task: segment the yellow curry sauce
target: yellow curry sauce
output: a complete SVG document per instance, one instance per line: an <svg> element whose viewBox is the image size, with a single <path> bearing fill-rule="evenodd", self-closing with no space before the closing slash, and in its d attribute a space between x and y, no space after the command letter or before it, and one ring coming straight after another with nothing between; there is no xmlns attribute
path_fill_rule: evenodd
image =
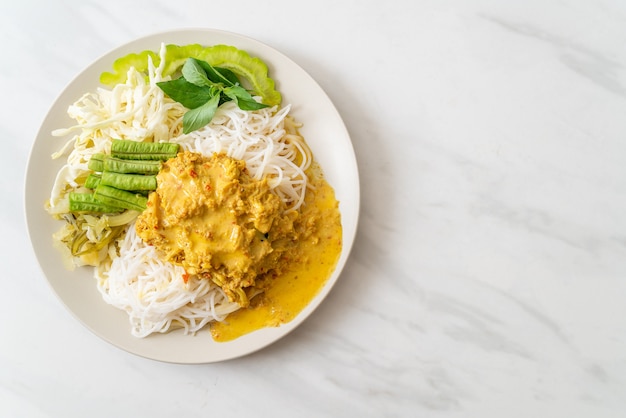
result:
<svg viewBox="0 0 626 418"><path fill-rule="evenodd" d="M211 332L214 340L223 342L235 339L250 332L266 327L276 326L291 321L310 303L323 287L335 268L342 248L342 230L338 205L332 187L321 177L321 173L309 171L309 180L316 189L308 190L304 205L301 210L300 220L310 225L308 232L286 256L288 264L282 274L272 277L266 291L252 299L250 306L230 314L225 321L212 323Z"/></svg>
<svg viewBox="0 0 626 418"><path fill-rule="evenodd" d="M187 273L211 280L222 288L230 300L238 303L243 308L230 315L224 322L213 324L211 331L215 341L226 341L265 326L277 326L294 318L318 293L334 269L341 251L342 232L338 205L333 190L324 179L318 167L308 170L309 184L314 187L308 190L303 204L299 211L288 211L283 201L271 192L267 180L252 180L245 167L245 163L220 153L208 158L196 153L184 152L165 163L157 178L158 188L149 198L148 207L139 217L136 223L137 233L144 241L158 249L168 261L184 267Z"/></svg>

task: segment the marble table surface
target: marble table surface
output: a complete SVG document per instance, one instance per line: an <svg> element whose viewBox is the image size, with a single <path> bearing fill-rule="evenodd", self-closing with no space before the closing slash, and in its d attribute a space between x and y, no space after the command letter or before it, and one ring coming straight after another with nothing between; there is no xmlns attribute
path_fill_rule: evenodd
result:
<svg viewBox="0 0 626 418"><path fill-rule="evenodd" d="M0 287L0 417L169 417L174 416L353 417L626 417L626 3L620 0L502 1L474 0L309 1L44 1L24 0L3 5L0 15L1 159L0 251L3 271ZM148 360L118 349L88 331L66 310L49 287L31 249L24 214L24 174L34 137L52 102L70 80L95 59L123 43L157 32L183 28L214 28L239 33L266 43L293 59L323 87L339 111L352 138L361 180L360 224L351 256L339 281L319 309L291 334L259 352L231 361L202 365L179 365Z"/></svg>

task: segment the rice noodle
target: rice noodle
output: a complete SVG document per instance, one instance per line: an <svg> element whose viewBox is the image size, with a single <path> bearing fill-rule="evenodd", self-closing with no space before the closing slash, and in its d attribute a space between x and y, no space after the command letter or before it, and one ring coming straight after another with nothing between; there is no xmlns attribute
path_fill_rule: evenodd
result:
<svg viewBox="0 0 626 418"><path fill-rule="evenodd" d="M141 338L155 332L165 333L172 328L183 327L185 333L195 333L212 320L222 321L225 316L240 308L237 304L229 301L223 291L209 280L201 279L196 276L189 276L187 283L183 280L184 268L161 260L154 247L148 246L137 236L133 223L129 227L127 232L119 247L119 257L115 257L108 268L101 266L96 269L97 286L105 302L127 312L131 326L131 334Z"/></svg>

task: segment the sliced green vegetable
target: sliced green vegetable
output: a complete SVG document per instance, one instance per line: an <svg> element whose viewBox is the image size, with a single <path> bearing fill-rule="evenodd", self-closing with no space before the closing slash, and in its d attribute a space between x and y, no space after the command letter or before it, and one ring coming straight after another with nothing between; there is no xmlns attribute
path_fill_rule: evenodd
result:
<svg viewBox="0 0 626 418"><path fill-rule="evenodd" d="M106 204L132 210L141 211L145 210L147 206L147 198L138 193L134 193L124 190L117 189L113 187L100 184L96 189L94 193L94 198Z"/></svg>
<svg viewBox="0 0 626 418"><path fill-rule="evenodd" d="M113 62L113 72L103 72L100 76L100 83L107 85L114 85L126 82L128 70L133 67L140 72L145 72L148 68L148 60L150 57L156 66L160 61L159 55L152 51L146 50L139 53L131 53L123 57L119 58Z"/></svg>
<svg viewBox="0 0 626 418"><path fill-rule="evenodd" d="M205 47L198 44L193 44L181 46L171 44L166 46L165 56L166 64L163 71L164 76L172 75L181 68L188 57L208 62L213 68L217 68L220 74L235 84L229 74L234 74L245 79L254 93L262 97L262 102L270 106L279 105L282 99L280 94L275 88L275 81L268 76L268 67L260 58L251 57L248 53L233 46L217 45ZM160 55L152 51L143 51L139 53L133 53L117 59L113 64L113 72L103 72L100 77L101 83L111 86L126 82L128 70L133 67L140 72L146 72L148 68L148 60L150 56L155 66L160 64Z"/></svg>
<svg viewBox="0 0 626 418"><path fill-rule="evenodd" d="M268 76L269 71L267 66L261 59L251 56L246 52L238 49L233 46L223 45L217 45L204 50L200 56L194 58L204 60L214 67L224 68L230 70L250 83L251 90L262 97L262 102L270 106L281 104L281 95L275 88L275 81Z"/></svg>
<svg viewBox="0 0 626 418"><path fill-rule="evenodd" d="M100 184L113 187L119 189L129 191L146 191L155 190L157 187L156 175L125 174L107 171L102 172Z"/></svg>
<svg viewBox="0 0 626 418"><path fill-rule="evenodd" d="M140 212L135 210L128 210L118 215L108 216L108 223L110 227L122 226L127 224L131 222L136 219Z"/></svg>
<svg viewBox="0 0 626 418"><path fill-rule="evenodd" d="M85 187L89 189L95 189L98 185L99 184L101 179L101 174L91 173L87 178L85 182Z"/></svg>
<svg viewBox="0 0 626 418"><path fill-rule="evenodd" d="M114 204L109 203L105 203L95 198L94 193L86 193L70 192L69 197L70 212L89 212L112 213L118 213L124 211L124 208Z"/></svg>
<svg viewBox="0 0 626 418"><path fill-rule="evenodd" d="M117 139L112 141L111 146L111 154L114 158L138 160L158 160L165 161L176 156L180 148L179 144L173 143L141 142L126 140L119 140Z"/></svg>
<svg viewBox="0 0 626 418"><path fill-rule="evenodd" d="M112 156L101 153L93 154L88 163L88 167L95 172L87 176L84 186L95 191L91 193L84 193L70 192L69 197L70 212L120 213L127 209L137 212L145 209L149 192L157 188L156 174L160 171L163 161L176 156L180 146L174 143L153 143L124 140L113 140L111 146Z"/></svg>
<svg viewBox="0 0 626 418"><path fill-rule="evenodd" d="M124 228L120 226L117 226L105 231L102 237L95 243L89 240L86 229L72 238L70 249L73 256L81 256L89 254L87 253L97 252L106 246L122 232Z"/></svg>
<svg viewBox="0 0 626 418"><path fill-rule="evenodd" d="M105 154L101 153L97 153L97 154L92 155L88 163L88 168L93 171L98 172L100 172L104 170L104 164Z"/></svg>
<svg viewBox="0 0 626 418"><path fill-rule="evenodd" d="M159 160L128 160L108 156L104 159L102 171L108 171L117 173L134 174L145 174L152 175L157 174L160 170L163 163Z"/></svg>
<svg viewBox="0 0 626 418"><path fill-rule="evenodd" d="M75 235L71 242L70 250L72 255L75 256L83 255L89 252L91 246L86 244L91 244L87 236L87 231L81 231L79 234ZM83 247L87 247L87 249L83 249Z"/></svg>
<svg viewBox="0 0 626 418"><path fill-rule="evenodd" d="M199 44L190 44L182 46L171 44L166 45L165 60L166 61L163 72L164 75L173 75L180 70L186 59L190 57L199 58L202 54L204 49L213 47L205 47Z"/></svg>

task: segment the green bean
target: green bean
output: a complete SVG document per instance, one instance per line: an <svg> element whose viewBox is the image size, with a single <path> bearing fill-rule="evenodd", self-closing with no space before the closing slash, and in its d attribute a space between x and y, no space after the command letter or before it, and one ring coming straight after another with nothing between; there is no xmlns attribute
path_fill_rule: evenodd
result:
<svg viewBox="0 0 626 418"><path fill-rule="evenodd" d="M91 173L87 178L85 182L85 187L89 189L95 189L100 182L101 180L101 174Z"/></svg>
<svg viewBox="0 0 626 418"><path fill-rule="evenodd" d="M155 190L157 187L156 175L126 174L104 171L102 175L100 184L109 186L128 191L138 191Z"/></svg>
<svg viewBox="0 0 626 418"><path fill-rule="evenodd" d="M102 172L104 169L104 163L105 155L102 153L97 153L92 155L88 163L88 168L96 172Z"/></svg>
<svg viewBox="0 0 626 418"><path fill-rule="evenodd" d="M88 163L88 168L94 172L89 175L85 182L85 187L94 190L94 193L70 193L70 211L84 211L118 213L126 209L141 211L145 209L149 192L157 188L156 175L160 170L164 161L176 156L180 148L179 144L167 143L142 142L126 140L113 140L111 144L111 156L100 153L93 154Z"/></svg>
<svg viewBox="0 0 626 418"><path fill-rule="evenodd" d="M179 149L179 144L173 143L140 142L129 140L113 140L111 144L111 156L122 159L147 160L158 160L165 161L176 156Z"/></svg>
<svg viewBox="0 0 626 418"><path fill-rule="evenodd" d="M71 212L89 212L112 213L116 213L123 212L125 209L117 205L105 203L95 198L94 193L87 193L69 192L69 203Z"/></svg>
<svg viewBox="0 0 626 418"><path fill-rule="evenodd" d="M150 161L130 160L126 160L108 156L104 160L104 169L101 171L107 171L128 174L141 174L156 175L160 170L162 165L162 161Z"/></svg>
<svg viewBox="0 0 626 418"><path fill-rule="evenodd" d="M98 200L106 204L114 206L118 206L126 209L142 211L146 209L147 205L147 197L143 196L140 194L118 189L113 187L100 184L96 189L93 196Z"/></svg>

